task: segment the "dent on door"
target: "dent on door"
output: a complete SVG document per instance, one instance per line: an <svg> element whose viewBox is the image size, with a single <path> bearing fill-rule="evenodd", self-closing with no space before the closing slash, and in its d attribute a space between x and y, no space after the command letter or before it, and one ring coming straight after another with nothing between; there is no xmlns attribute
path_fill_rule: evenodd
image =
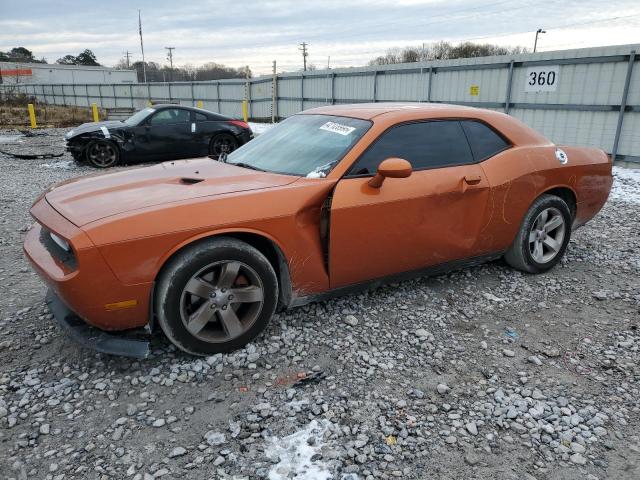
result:
<svg viewBox="0 0 640 480"><path fill-rule="evenodd" d="M480 164L418 171L407 178L385 180L380 189L368 185L369 178L344 179L339 182L334 193L331 211L330 258L331 287L335 288L385 276L475 256L485 253L478 243L479 233L486 224L489 185Z"/></svg>

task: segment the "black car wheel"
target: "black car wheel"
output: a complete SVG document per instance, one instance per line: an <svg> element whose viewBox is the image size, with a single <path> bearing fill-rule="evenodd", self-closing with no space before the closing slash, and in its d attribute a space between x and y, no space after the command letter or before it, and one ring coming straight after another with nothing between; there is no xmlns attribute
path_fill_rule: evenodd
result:
<svg viewBox="0 0 640 480"><path fill-rule="evenodd" d="M221 133L213 136L210 142L209 151L209 155L217 158L224 153L228 154L238 148L238 143L236 139L233 135L226 133Z"/></svg>
<svg viewBox="0 0 640 480"><path fill-rule="evenodd" d="M95 140L87 147L86 154L87 161L94 167L99 168L106 168L114 166L118 164L120 159L120 153L118 147L112 142L105 140Z"/></svg>
<svg viewBox="0 0 640 480"><path fill-rule="evenodd" d="M155 294L155 304L159 324L168 339L181 350L194 355L208 355L235 350L244 346L264 330L275 311L278 297L278 284L275 271L265 256L252 246L232 238L219 237L201 242L185 249L170 260L161 274Z"/></svg>

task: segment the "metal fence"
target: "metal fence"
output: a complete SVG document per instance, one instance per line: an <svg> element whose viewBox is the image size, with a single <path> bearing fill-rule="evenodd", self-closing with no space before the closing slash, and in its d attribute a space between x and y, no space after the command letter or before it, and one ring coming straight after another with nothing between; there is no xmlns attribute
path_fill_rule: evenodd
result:
<svg viewBox="0 0 640 480"><path fill-rule="evenodd" d="M625 161L640 162L640 71L635 65L640 59L640 45L626 45L506 56L501 56L306 72L287 73L247 80L236 79L207 82L185 82L138 84L86 84L58 85L44 84L0 85L0 95L17 91L36 97L38 101L55 104L87 106L94 102L105 108L123 107L142 108L151 100L164 100L194 106L200 100L205 108L238 118L242 117L242 101L247 99L250 118L257 119L283 118L309 108L330 104L397 101L463 104L503 111L522 120L558 144L570 144L599 147Z"/></svg>

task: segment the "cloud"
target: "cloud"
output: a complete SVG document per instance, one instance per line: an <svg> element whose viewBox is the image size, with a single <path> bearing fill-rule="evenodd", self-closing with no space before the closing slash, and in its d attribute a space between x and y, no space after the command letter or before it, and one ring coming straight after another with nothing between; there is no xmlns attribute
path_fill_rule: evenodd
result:
<svg viewBox="0 0 640 480"><path fill-rule="evenodd" d="M640 22L640 6L636 0L619 0L603 3L599 0L567 1L551 0L532 3L525 0L483 0L476 2L465 0L327 0L320 2L281 0L250 1L212 0L176 3L172 0L141 0L146 60L166 63L164 46L175 46L174 57L178 65L214 61L236 67L249 64L256 73L269 73L272 60L277 59L280 69L292 70L300 68L301 60L298 44L303 41L309 42L309 61L323 67L330 55L333 67L362 65L391 47L446 40L456 42L468 39L505 45L531 46L534 31L541 26L549 32L540 38L540 49L573 48L603 44L617 44L637 41L637 29ZM51 62L67 54L76 54L85 48L93 49L102 64L114 65L127 49L139 60L138 11L129 0L101 2L22 0L19 8L10 8L6 2L0 9L0 51L20 45L32 49L37 57L45 57Z"/></svg>

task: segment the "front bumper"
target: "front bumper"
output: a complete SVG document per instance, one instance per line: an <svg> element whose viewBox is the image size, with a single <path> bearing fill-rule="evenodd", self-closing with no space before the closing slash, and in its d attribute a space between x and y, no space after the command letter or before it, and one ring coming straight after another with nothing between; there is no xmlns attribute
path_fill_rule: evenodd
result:
<svg viewBox="0 0 640 480"><path fill-rule="evenodd" d="M124 332L117 334L110 334L89 325L68 308L50 288L45 299L50 310L60 327L79 344L102 353L144 359L149 355L150 348L148 336L142 331Z"/></svg>
<svg viewBox="0 0 640 480"><path fill-rule="evenodd" d="M125 284L118 279L105 261L102 255L84 232L63 217L49 205L45 198L40 198L30 210L37 222L27 234L24 243L24 252L34 269L48 286L64 304L70 306L76 315L92 326L107 331L120 331L143 327L149 323L150 314L149 303L153 283ZM73 262L67 261L44 240L47 231L53 232L68 241L73 247Z"/></svg>

